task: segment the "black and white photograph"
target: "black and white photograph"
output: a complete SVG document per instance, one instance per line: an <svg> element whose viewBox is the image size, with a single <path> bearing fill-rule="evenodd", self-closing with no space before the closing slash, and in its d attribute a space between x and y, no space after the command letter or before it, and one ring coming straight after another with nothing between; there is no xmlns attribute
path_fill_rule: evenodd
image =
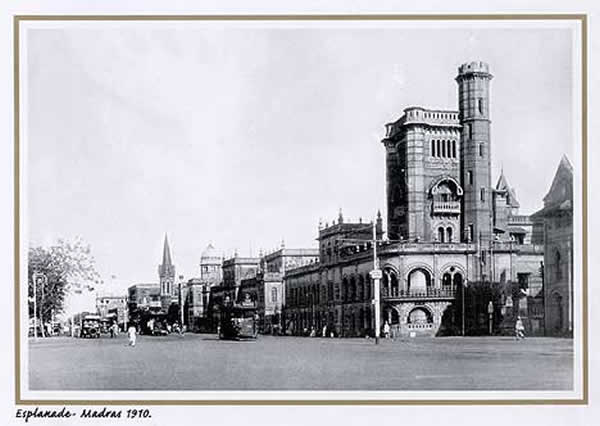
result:
<svg viewBox="0 0 600 426"><path fill-rule="evenodd" d="M18 141L19 247L20 390L22 398L70 400L205 400L574 401L583 399L586 356L584 209L581 19L338 19L316 16L312 19L71 19L21 20L19 30L19 137Z"/></svg>

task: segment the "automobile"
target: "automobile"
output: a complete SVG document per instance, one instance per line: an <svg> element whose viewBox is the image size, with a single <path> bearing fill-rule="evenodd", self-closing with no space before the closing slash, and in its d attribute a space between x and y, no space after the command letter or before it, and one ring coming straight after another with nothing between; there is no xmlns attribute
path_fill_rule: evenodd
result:
<svg viewBox="0 0 600 426"><path fill-rule="evenodd" d="M101 329L101 319L98 315L94 315L88 314L83 317L81 321L80 338L99 338Z"/></svg>
<svg viewBox="0 0 600 426"><path fill-rule="evenodd" d="M258 324L255 304L241 303L243 304L234 304L224 305L220 307L220 317L218 333L221 340L231 340L256 339L258 334Z"/></svg>

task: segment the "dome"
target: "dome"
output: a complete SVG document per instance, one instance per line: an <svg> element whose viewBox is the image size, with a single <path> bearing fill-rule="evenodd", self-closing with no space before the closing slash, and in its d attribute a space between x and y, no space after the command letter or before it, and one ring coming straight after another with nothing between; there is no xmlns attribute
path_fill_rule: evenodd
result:
<svg viewBox="0 0 600 426"><path fill-rule="evenodd" d="M220 263L221 259L216 250L212 244L213 243L209 243L205 250L201 253L201 257L200 262L201 264L208 263L214 263L214 261L218 261Z"/></svg>

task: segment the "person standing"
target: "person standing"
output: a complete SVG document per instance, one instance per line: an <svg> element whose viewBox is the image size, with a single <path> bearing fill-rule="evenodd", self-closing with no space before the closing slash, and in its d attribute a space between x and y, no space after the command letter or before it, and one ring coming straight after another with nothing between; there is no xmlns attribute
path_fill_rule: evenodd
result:
<svg viewBox="0 0 600 426"><path fill-rule="evenodd" d="M388 322L386 320L383 327L383 329L384 335L386 339L389 339L390 337L390 326Z"/></svg>
<svg viewBox="0 0 600 426"><path fill-rule="evenodd" d="M518 316L515 325L515 335L517 340L524 339L525 337L525 329L524 325L520 316Z"/></svg>
<svg viewBox="0 0 600 426"><path fill-rule="evenodd" d="M132 323L128 329L129 346L135 346L136 342L137 331L135 326Z"/></svg>

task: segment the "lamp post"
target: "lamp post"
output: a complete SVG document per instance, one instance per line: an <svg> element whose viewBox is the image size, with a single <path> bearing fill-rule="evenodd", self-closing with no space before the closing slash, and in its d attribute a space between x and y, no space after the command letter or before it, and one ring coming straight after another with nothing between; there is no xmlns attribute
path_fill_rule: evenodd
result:
<svg viewBox="0 0 600 426"><path fill-rule="evenodd" d="M182 284L184 277L185 276L181 275L179 277L179 302L180 320L181 332L183 332L184 322L183 300L182 288Z"/></svg>
<svg viewBox="0 0 600 426"><path fill-rule="evenodd" d="M382 277L382 273L379 268L377 256L377 244L376 225L376 221L373 221L373 262L374 268L371 272L371 276L373 280L374 290L374 295L375 327L375 344L379 344L380 332L380 281Z"/></svg>

